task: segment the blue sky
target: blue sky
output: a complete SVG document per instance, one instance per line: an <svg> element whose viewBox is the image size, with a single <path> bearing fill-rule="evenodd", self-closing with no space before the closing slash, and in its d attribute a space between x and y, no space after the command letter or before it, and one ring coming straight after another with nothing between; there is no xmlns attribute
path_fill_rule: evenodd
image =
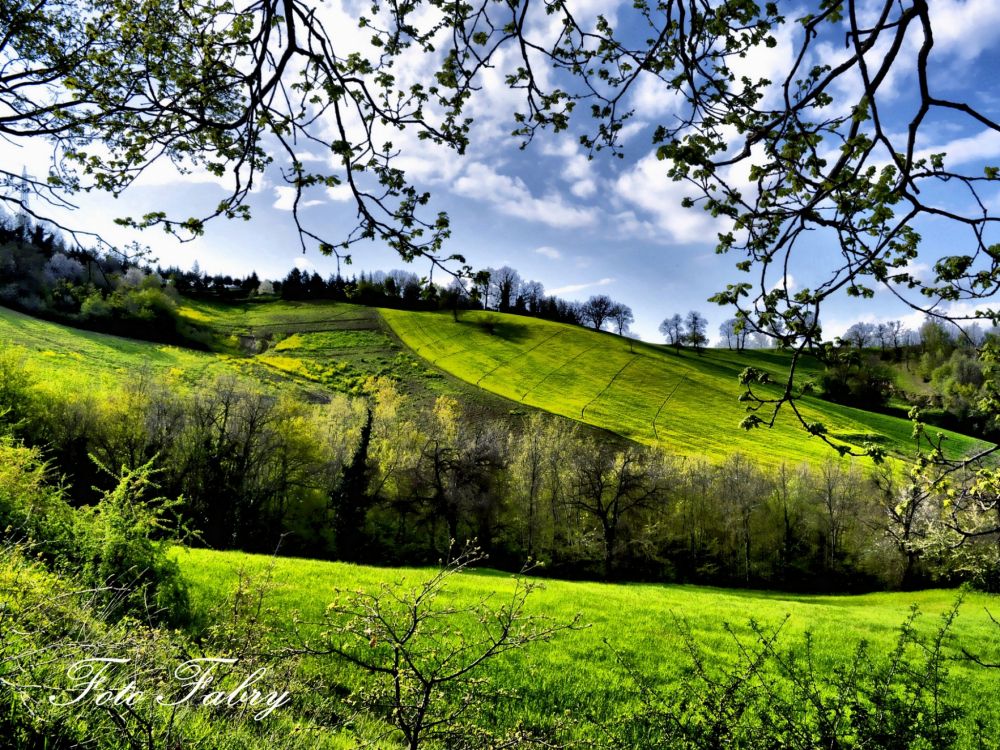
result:
<svg viewBox="0 0 1000 750"><path fill-rule="evenodd" d="M705 301L709 296L741 276L734 268L736 257L717 256L712 249L719 226L699 210L682 209L679 202L689 189L666 178L664 165L653 158L650 137L654 125L670 117L676 104L651 80L641 80L632 100L637 115L626 131L624 160L600 154L590 162L572 134L544 135L523 152L509 135L518 98L503 85L504 58L488 75L470 110L477 119L469 152L464 158L401 133L391 135L410 178L433 194L432 210L448 210L454 231L448 250L461 253L476 267L511 265L526 279L542 281L547 291L572 300L603 292L630 305L636 314L634 333L648 340L661 340L656 328L663 317L697 308L709 318L712 335L730 312ZM61 220L103 233L110 240L123 243L135 239L150 246L163 264L189 267L196 259L206 271L245 275L254 269L263 278L281 278L293 264L329 275L336 264L312 249L303 256L288 211L289 196L277 172L266 174L250 199L255 219L249 223L220 220L210 225L204 236L184 245L154 229L137 237L110 222L116 216L163 209L185 217L215 205L224 194L220 180L198 171L182 176L168 164L157 164L118 200L93 194L79 197L79 210ZM935 25L934 84L941 95L974 100L990 115L1000 115L999 55L993 51L1000 39L1000 4L987 0L934 0ZM927 130L927 151L948 151L956 160L1000 162L1000 136L965 122L943 119ZM920 318L882 292L862 305L846 299L832 302L823 314L824 332L835 336L856 320L902 318L916 326ZM354 212L341 191L321 191L306 197L315 203L304 210L303 218L332 235L353 226ZM13 171L24 163L33 174L45 173L49 150L43 142L0 143L0 155ZM333 38L362 49L366 41L356 28L357 8L336 3L322 9ZM745 62L748 72L776 79L791 58L793 36L784 35L775 49L763 51ZM353 271L405 267L393 253L374 243L355 247ZM819 237L815 247L791 273L793 286L807 285L836 249ZM890 82L890 113L905 122L913 78L904 70ZM578 16L600 12L614 17L632 5L576 0L570 4ZM961 241L945 228L921 227L929 251ZM418 79L432 62L414 57L406 73ZM844 52L831 43L820 50L832 60ZM800 12L795 3L780 3L790 18ZM415 263L409 270L426 275L427 264Z"/></svg>

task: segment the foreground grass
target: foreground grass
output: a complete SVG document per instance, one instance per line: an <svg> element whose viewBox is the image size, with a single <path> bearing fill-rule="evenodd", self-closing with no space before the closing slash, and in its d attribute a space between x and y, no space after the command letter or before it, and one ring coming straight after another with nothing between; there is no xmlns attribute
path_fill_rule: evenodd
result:
<svg viewBox="0 0 1000 750"><path fill-rule="evenodd" d="M781 642L785 647L800 646L807 630L814 635L818 668L826 672L849 661L858 641L867 640L876 654L889 650L912 605L919 607L918 631L929 635L939 624L939 617L953 606L958 592L946 590L852 596L810 596L674 585L620 585L551 581L529 601L529 610L568 623L578 612L587 627L489 664L487 676L517 697L496 706L489 721L510 725L518 718L543 724L568 712L584 722L612 720L629 708L634 692L615 656L617 650L646 674L665 682L679 678L688 665L678 624L685 621L700 645L715 661L731 658L736 647L724 624L731 624L738 636L749 636L748 618L767 626L783 625ZM177 558L192 587L196 606L206 608L224 599L235 587L241 573L270 577L274 587L270 604L286 621L295 610L308 619L318 617L334 596L333 589L372 589L383 582L413 584L429 576L429 570L376 568L336 563L202 550L176 550ZM959 659L949 665L952 689L966 711L962 746L993 746L1000 737L1000 707L994 699L999 672L986 670ZM1000 601L986 594L967 594L952 632L949 654L964 648L1000 662L1000 629L990 620L987 610L1000 611ZM483 569L465 573L454 579L449 595L457 603L468 604L490 596L497 605L513 587L509 575Z"/></svg>
<svg viewBox="0 0 1000 750"><path fill-rule="evenodd" d="M771 466L784 461L823 460L831 450L817 439L810 439L786 408L773 429L745 432L737 426L747 413L737 399L739 395L738 374L749 365L766 370L779 380L786 377L789 357L782 352L707 350L702 354L632 341L621 337L539 319L477 311L463 311L457 323L449 313L419 313L385 309L381 313L399 337L417 353L450 374L509 399L606 429L644 444L658 444L674 454L720 459L737 450ZM801 404L806 420L823 422L835 440L857 446L870 441L899 456L913 455L912 425L906 420L807 398ZM974 439L945 431L951 456L962 456L982 444ZM797 376L803 380L818 373L817 363L805 361Z"/></svg>

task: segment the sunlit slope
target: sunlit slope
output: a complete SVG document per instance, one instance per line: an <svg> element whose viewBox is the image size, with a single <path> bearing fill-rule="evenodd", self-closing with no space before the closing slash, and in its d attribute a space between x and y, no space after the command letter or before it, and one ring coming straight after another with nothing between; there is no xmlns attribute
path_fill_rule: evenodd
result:
<svg viewBox="0 0 1000 750"><path fill-rule="evenodd" d="M440 372L430 369L383 329L379 313L361 306L325 304L319 305L273 302L242 306L183 301L180 315L210 334L206 339L217 351L204 351L93 332L49 322L0 307L0 348L14 346L24 350L31 370L40 387L59 392L97 393L117 390L144 375L161 378L180 388L209 385L218 377L236 377L251 386L295 393L309 400L324 399L329 392L349 392L370 375L402 373L412 385L426 378L441 380ZM469 392L482 392L464 385Z"/></svg>
<svg viewBox="0 0 1000 750"><path fill-rule="evenodd" d="M360 393L368 377L387 376L416 402L425 405L443 393L459 398L479 413L504 411L505 400L454 378L448 378L416 356L387 331L379 313L371 308L350 304L271 301L249 304L228 304L183 300L179 307L180 315L199 327L214 351L203 351L82 330L39 319L0 307L0 350L12 346L24 351L34 380L40 388L57 393L101 394L117 390L145 375L164 380L179 389L210 386L217 377L237 377L250 386L291 393L311 401L324 400L334 393Z"/></svg>
<svg viewBox="0 0 1000 750"><path fill-rule="evenodd" d="M327 400L333 393L362 394L369 378L382 376L392 380L414 408L426 408L441 394L460 400L473 416L493 417L508 411L505 399L446 375L416 356L389 331L377 310L369 307L327 301L305 302L274 300L233 304L182 299L178 309L181 316L200 330L203 346L211 346L215 351L204 351L83 330L35 318L0 306L0 350L13 346L25 352L28 367L39 388L57 393L101 394L115 391L145 375L164 380L182 391L190 387L209 387L217 377L238 377L248 386L289 393L313 402Z"/></svg>
<svg viewBox="0 0 1000 750"><path fill-rule="evenodd" d="M33 371L44 385L54 390L71 391L101 391L120 387L123 381L137 378L143 372L191 383L238 371L238 364L232 357L82 330L42 320L0 307L0 348L17 347L24 349Z"/></svg>
<svg viewBox="0 0 1000 750"><path fill-rule="evenodd" d="M745 415L739 396L738 373L749 364L782 375L788 358L779 352L734 352L711 350L700 356L538 319L465 311L457 324L448 313L414 313L341 304L268 302L249 305L183 303L182 315L218 333L222 353L201 352L70 328L0 308L0 347L15 345L26 348L41 386L58 391L115 389L145 370L181 385L205 384L220 375L232 374L274 387L304 390L319 396L324 391L352 392L370 375L386 375L421 403L447 393L483 415L509 411L510 401L555 413L681 454L718 460L737 450L756 456L764 464L825 458L830 452L819 440L807 437L790 415L783 415L774 429L745 432L737 426ZM823 421L836 438L857 445L872 439L900 456L911 450L911 425L904 420L812 400L802 405L809 421ZM949 433L950 452L955 456L973 450L979 441ZM383 318L407 347L383 329ZM456 377L442 379L440 369Z"/></svg>
<svg viewBox="0 0 1000 750"><path fill-rule="evenodd" d="M464 310L456 323L450 313L421 313L383 309L382 315L399 337L417 353L444 371L506 398L606 429L645 444L658 444L676 454L717 460L739 450L770 464L827 457L831 450L816 438L809 437L786 408L773 429L743 430L738 426L747 413L739 401L738 374L749 365L766 370L776 377L787 377L788 355L770 351L737 353L724 350L707 350L702 355L641 343L578 327L525 317ZM855 446L871 440L898 456L912 451L912 426L905 420L849 408L810 398L799 407L808 421L822 421L835 439ZM975 449L979 441L948 432L951 454L960 455ZM807 364L799 376L809 376L811 367Z"/></svg>
<svg viewBox="0 0 1000 750"><path fill-rule="evenodd" d="M376 308L342 302L273 300L238 303L209 302L184 299L178 311L188 321L215 332L217 348L249 356L251 361L274 372L338 392L360 393L365 380L373 376L390 378L414 406L420 408L430 406L439 395L446 395L459 399L472 414L486 416L504 413L507 407L505 400L456 378L444 377L439 369L431 367L394 336Z"/></svg>

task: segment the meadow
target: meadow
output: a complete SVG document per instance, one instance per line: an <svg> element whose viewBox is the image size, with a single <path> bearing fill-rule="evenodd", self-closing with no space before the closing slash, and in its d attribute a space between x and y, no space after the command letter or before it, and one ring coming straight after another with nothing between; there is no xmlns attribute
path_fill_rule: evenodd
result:
<svg viewBox="0 0 1000 750"><path fill-rule="evenodd" d="M0 341L5 346L21 346L29 355L32 367L40 374L42 382L52 387L97 392L120 387L122 382L145 369L171 379L188 382L233 371L233 357L174 346L158 344L72 328L42 320L0 306Z"/></svg>
<svg viewBox="0 0 1000 750"><path fill-rule="evenodd" d="M268 389L287 390L310 401L322 401L330 392L357 393L367 377L391 377L409 397L425 405L441 394L452 395L480 409L504 412L504 400L443 374L409 352L384 325L375 309L346 304L273 301L254 304L222 304L185 299L178 310L185 320L211 333L211 352L78 329L40 319L0 306L0 344L22 348L42 390L107 394L144 371L182 389L229 375Z"/></svg>
<svg viewBox="0 0 1000 750"><path fill-rule="evenodd" d="M788 354L770 350L733 351L707 348L702 353L636 341L605 333L533 318L479 311L462 311L457 323L451 314L382 310L382 315L402 341L435 366L467 382L524 405L535 407L616 433L633 441L661 447L674 454L718 460L738 451L751 456L762 465L821 460L830 454L830 447L807 435L786 406L773 428L746 432L737 426L747 413L739 397L738 374L748 366L766 370L778 383L787 378ZM867 442L877 443L893 456L913 455L912 425L906 420L805 397L801 410L808 422L824 422L833 440L857 447ZM945 430L947 451L955 457L974 451L980 442ZM820 368L817 362L805 359L796 372L798 383L817 376Z"/></svg>
<svg viewBox="0 0 1000 750"><path fill-rule="evenodd" d="M211 351L199 351L71 329L0 308L0 343L24 348L38 388L51 392L113 392L148 370L181 391L227 375L295 395L315 405L335 393L360 393L371 376L388 377L421 410L443 394L459 400L472 416L524 414L539 409L673 453L719 461L739 450L761 465L823 460L831 451L786 417L773 429L746 433L736 426L746 413L738 400L738 372L751 365L781 377L789 355L774 351L677 350L536 319L464 310L456 323L450 313L417 313L375 309L342 303L265 301L232 305L184 300L179 314L211 335ZM851 662L857 644L866 640L877 654L890 650L913 604L922 612L916 628L929 637L959 596L955 590L827 596L684 585L606 584L549 580L529 599L529 611L566 624L579 614L582 626L487 663L482 674L508 696L477 717L486 725L507 728L523 721L544 727L565 716L576 738L599 740L603 729L639 710L636 685L622 665L623 660L662 686L685 679L691 664L682 633L686 630L715 666L727 663L751 640L750 617L766 628L781 627L781 646L801 649L806 633L812 634L816 669L827 676ZM318 620L337 589L374 589L383 584L413 585L433 574L428 568L377 568L343 563L175 547L173 553L190 585L195 612L206 613L227 602L245 573L269 579L268 612L280 632L298 612L307 620ZM1000 612L996 597L968 592L948 642L951 697L964 708L961 747L992 746L1000 737L1000 711L994 699L996 674L959 658L963 648L1000 663L1000 630L989 614ZM808 418L825 421L836 438L855 445L872 439L902 458L910 450L910 424L904 420L809 399L804 404ZM461 607L486 599L498 607L513 585L510 574L478 568L459 575L442 599ZM306 661L311 676L346 697L354 686L342 665L328 675L322 662ZM978 441L954 434L948 442L953 455L973 449ZM798 376L817 376L819 364L807 360ZM333 738L333 746L353 747L350 736ZM223 617L201 623L208 628L225 627Z"/></svg>
<svg viewBox="0 0 1000 750"><path fill-rule="evenodd" d="M444 373L413 353L392 331L375 308L341 302L272 300L231 304L185 299L179 309L180 315L189 322L210 329L215 335L216 349L246 358L272 374L328 390L356 394L367 377L390 377L415 405L427 407L441 394L459 399L474 412L503 413L507 408L505 400Z"/></svg>
<svg viewBox="0 0 1000 750"><path fill-rule="evenodd" d="M544 587L529 598L529 612L568 623L579 613L583 627L488 663L485 675L510 692L509 701L497 705L490 721L502 724L520 720L543 722L568 714L581 721L579 732L586 737L594 728L589 722L608 723L634 707L635 686L618 663L619 656L662 684L679 679L690 666L680 629L684 623L704 652L718 665L730 659L738 646L724 626L729 623L736 636L750 643L749 618L767 627L781 626L780 644L786 648L802 646L806 631L813 633L816 667L825 672L849 664L858 642L867 641L879 656L891 649L912 605L922 612L915 627L928 636L940 625L940 616L954 605L959 592L946 590L842 596L802 595L684 585L608 584L544 580ZM267 604L286 622L295 611L307 619L316 619L335 596L334 589L375 589L384 582L411 587L431 574L430 569L400 568L386 569L339 563L178 548L173 552L191 586L195 605L204 608L223 600L234 590L241 576L267 578L272 586ZM960 747L991 746L1000 738L1000 706L995 702L996 673L958 659L948 664L952 694L967 710ZM1000 603L994 595L967 593L951 632L947 651L954 657L962 647L996 662L1000 656L1000 628L990 620L989 611L998 613ZM514 587L510 574L480 568L455 576L443 600L460 607L488 597L498 605Z"/></svg>

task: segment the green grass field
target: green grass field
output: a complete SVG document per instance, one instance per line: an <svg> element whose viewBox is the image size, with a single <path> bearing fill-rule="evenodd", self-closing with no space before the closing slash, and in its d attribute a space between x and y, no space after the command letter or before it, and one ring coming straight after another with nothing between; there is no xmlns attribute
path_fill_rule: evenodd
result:
<svg viewBox="0 0 1000 750"><path fill-rule="evenodd" d="M370 376L390 376L413 401L425 405L441 394L454 395L475 411L502 412L508 409L505 400L445 375L414 355L390 332L375 309L347 304L274 301L254 304L230 305L185 300L179 309L183 318L213 332L216 351L207 352L87 331L47 322L0 306L0 346L17 346L26 350L31 368L41 388L67 392L84 391L98 393L116 389L143 370L164 378L182 388L207 383L220 375L233 375L268 388L291 389L311 400L321 400L331 392L353 393Z"/></svg>
<svg viewBox="0 0 1000 750"><path fill-rule="evenodd" d="M496 661L488 667L489 676L519 697L508 705L498 706L495 721L511 721L514 713L542 723L569 710L576 717L591 715L606 721L621 713L631 689L612 648L649 674L665 682L674 679L688 666L677 622L683 620L712 659L731 657L735 647L723 624L730 623L741 636L749 636L748 618L773 627L787 618L780 640L785 647L801 646L806 630L813 633L818 667L826 671L849 661L858 641L867 640L878 655L891 648L911 605L919 606L918 632L930 634L939 626L939 617L954 604L958 592L945 590L842 596L798 595L680 585L620 585L549 580L529 601L529 610L567 623L579 612L586 627ZM382 582L414 584L428 576L429 570L376 568L337 563L249 555L241 553L178 549L175 554L191 584L196 606L206 607L224 600L234 589L241 573L272 578L271 606L286 619L297 609L306 619L317 617L334 597L333 588L372 590ZM1000 705L995 701L996 673L956 660L949 665L953 687L970 717L964 724L965 746L974 747L975 717L986 723L988 737L1000 740ZM1000 613L1000 600L987 595L968 593L953 628L949 651L954 655L963 647L1000 662L1000 629L988 618L987 609ZM459 574L450 586L448 603L468 604L488 595L500 602L513 585L509 575L486 569Z"/></svg>
<svg viewBox="0 0 1000 750"><path fill-rule="evenodd" d="M428 406L439 394L458 398L474 413L501 413L507 409L506 402L487 391L470 386L459 379L447 376L418 357L395 336L376 308L344 303L277 300L237 304L226 304L186 300L178 312L190 322L214 330L221 350L252 357L252 361L278 374L333 391L354 392L368 376L385 376L394 379L402 390L416 405Z"/></svg>
<svg viewBox="0 0 1000 750"><path fill-rule="evenodd" d="M737 426L747 413L737 399L741 390L736 378L748 365L769 371L776 378L787 377L788 355L774 351L735 352L710 348L702 354L642 343L577 327L532 318L465 310L456 324L449 313L417 313L385 309L381 313L402 341L437 367L472 384L524 405L536 407L614 432L641 443L660 445L674 454L719 459L739 450L766 464L822 459L831 452L820 440L808 437L786 407L774 428L746 432ZM833 438L856 446L871 440L899 457L913 454L912 426L905 420L808 398L801 403L806 420L824 422ZM948 432L950 452L956 457L976 449L979 441ZM817 364L806 362L796 376L803 379L817 373Z"/></svg>

